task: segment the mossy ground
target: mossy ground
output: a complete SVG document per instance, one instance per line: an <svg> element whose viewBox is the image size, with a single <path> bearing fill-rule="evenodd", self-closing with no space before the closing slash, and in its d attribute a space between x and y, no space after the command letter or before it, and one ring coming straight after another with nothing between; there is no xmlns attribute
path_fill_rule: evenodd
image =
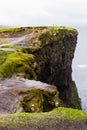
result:
<svg viewBox="0 0 87 130"><path fill-rule="evenodd" d="M72 122L81 121L87 119L87 112L84 112L80 110L76 110L71 108L66 108L60 107L58 108L57 108L52 111L44 113L20 113L5 115L1 115L0 118L0 127L9 127L13 128L27 125L41 125L43 126L48 125L49 127L50 123L50 119L52 124L52 122L55 123L55 120L68 121Z"/></svg>

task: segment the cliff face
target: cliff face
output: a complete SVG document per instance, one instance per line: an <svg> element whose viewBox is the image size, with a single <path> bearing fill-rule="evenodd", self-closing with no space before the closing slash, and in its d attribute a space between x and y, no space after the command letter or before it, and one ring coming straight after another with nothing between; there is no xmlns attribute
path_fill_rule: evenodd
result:
<svg viewBox="0 0 87 130"><path fill-rule="evenodd" d="M80 104L78 95L76 87L72 80L72 60L74 56L74 53L77 41L77 32L75 29L63 27L38 27L34 28L27 28L13 29L1 30L0 33L1 40L0 47L1 51L0 52L2 58L0 60L0 77L2 78L11 77L12 75L21 76L21 75L25 78L38 80L41 81L57 86L59 92L59 96L60 98L67 107L72 107L80 109Z"/></svg>
<svg viewBox="0 0 87 130"><path fill-rule="evenodd" d="M74 52L76 47L77 39L77 32L75 32L71 31L71 33L68 29L62 28L60 30L59 29L57 34L56 32L56 40L51 41L50 44L46 45L34 54L36 55L37 66L38 64L36 72L37 74L37 80L39 80L57 86L60 96L60 97L66 105L68 107L72 106L72 107L81 109L80 108L80 104L77 92L77 90L73 92L75 93L74 95L76 99L75 104L76 102L76 107L73 101L72 103L72 96L73 88L75 87L75 83L73 86L72 77L72 60L74 56Z"/></svg>

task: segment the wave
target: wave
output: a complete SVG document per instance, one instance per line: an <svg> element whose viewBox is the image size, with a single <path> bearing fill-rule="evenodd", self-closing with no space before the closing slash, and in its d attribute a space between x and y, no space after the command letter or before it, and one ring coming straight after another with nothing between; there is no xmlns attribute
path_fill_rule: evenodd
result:
<svg viewBox="0 0 87 130"><path fill-rule="evenodd" d="M85 64L80 64L82 65L77 65L78 68L87 68L87 65Z"/></svg>

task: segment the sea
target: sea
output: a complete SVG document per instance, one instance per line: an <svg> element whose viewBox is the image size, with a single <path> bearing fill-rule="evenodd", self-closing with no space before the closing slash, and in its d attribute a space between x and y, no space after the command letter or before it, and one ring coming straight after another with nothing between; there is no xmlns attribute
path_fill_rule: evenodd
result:
<svg viewBox="0 0 87 130"><path fill-rule="evenodd" d="M87 111L87 27L77 27L78 33L79 31L78 37L77 44L74 56L72 67L73 71L72 73L72 77L75 82L77 86L79 97L81 98L81 102L82 108L84 111Z"/></svg>

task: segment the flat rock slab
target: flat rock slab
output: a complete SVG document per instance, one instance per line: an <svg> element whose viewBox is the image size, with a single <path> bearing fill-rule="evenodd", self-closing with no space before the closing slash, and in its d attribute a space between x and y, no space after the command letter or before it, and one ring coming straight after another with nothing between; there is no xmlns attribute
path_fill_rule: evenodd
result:
<svg viewBox="0 0 87 130"><path fill-rule="evenodd" d="M58 106L59 103L58 92L57 88L55 86L40 82L41 81L30 80L22 78L12 77L13 78L2 80L0 80L0 114L5 114L19 112L42 112L49 111Z"/></svg>

